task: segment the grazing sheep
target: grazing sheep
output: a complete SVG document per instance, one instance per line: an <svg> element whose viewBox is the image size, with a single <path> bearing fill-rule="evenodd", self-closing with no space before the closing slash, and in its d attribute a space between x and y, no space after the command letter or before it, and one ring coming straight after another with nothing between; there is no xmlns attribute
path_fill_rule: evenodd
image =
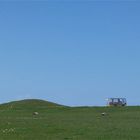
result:
<svg viewBox="0 0 140 140"><path fill-rule="evenodd" d="M40 114L37 112L33 112L33 116L34 114L35 116Z"/></svg>
<svg viewBox="0 0 140 140"><path fill-rule="evenodd" d="M108 113L104 112L100 114L103 116L106 116L107 114Z"/></svg>

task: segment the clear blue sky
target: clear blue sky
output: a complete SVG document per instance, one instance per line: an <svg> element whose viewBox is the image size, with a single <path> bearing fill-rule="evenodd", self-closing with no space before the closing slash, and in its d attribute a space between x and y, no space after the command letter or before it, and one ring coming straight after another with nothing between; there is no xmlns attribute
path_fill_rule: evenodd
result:
<svg viewBox="0 0 140 140"><path fill-rule="evenodd" d="M90 2L63 2L56 1L50 2L2 2L1 0L0 5L0 103L27 98L38 98L56 102L61 104L70 105L105 105L105 99L109 97L126 97L128 101L129 105L140 105L140 2L126 1L112 2L114 1L98 2L94 1Z"/></svg>

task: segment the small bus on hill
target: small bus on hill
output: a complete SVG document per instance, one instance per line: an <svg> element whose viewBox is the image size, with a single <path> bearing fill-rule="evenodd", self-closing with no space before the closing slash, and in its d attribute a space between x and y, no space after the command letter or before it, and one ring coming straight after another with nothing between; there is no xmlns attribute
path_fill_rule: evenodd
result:
<svg viewBox="0 0 140 140"><path fill-rule="evenodd" d="M108 98L107 101L107 106L126 106L127 104L127 102L125 98Z"/></svg>

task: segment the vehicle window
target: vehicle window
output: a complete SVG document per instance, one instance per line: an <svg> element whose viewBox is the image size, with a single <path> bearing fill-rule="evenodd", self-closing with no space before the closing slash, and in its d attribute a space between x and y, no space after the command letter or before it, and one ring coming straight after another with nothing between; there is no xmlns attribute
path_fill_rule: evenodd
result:
<svg viewBox="0 0 140 140"><path fill-rule="evenodd" d="M114 99L113 102L117 103L118 101L118 99Z"/></svg>

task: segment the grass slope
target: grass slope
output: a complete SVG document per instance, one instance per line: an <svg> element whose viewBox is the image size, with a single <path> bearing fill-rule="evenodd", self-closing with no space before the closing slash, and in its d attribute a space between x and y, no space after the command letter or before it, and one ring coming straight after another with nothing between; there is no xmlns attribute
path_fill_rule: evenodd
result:
<svg viewBox="0 0 140 140"><path fill-rule="evenodd" d="M40 100L25 100L21 101L13 102L6 104L0 105L0 140L140 140L140 107L115 107L117 108L109 107L67 107L52 103ZM31 114L35 111L39 112L39 116L34 116ZM106 112L109 114L106 116L101 116L101 112Z"/></svg>

